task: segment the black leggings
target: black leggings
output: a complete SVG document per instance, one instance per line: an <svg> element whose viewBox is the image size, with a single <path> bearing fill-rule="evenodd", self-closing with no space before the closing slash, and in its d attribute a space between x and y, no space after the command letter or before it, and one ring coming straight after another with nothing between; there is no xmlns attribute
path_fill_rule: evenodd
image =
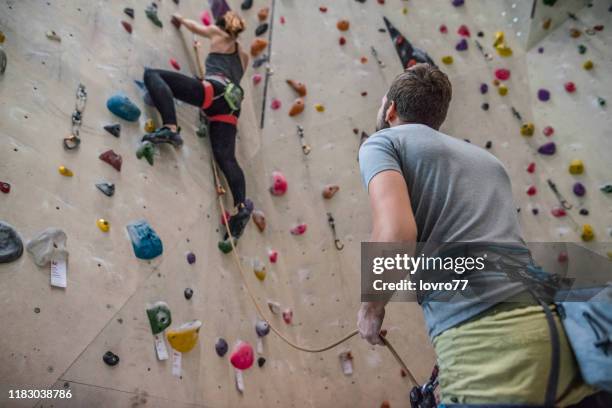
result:
<svg viewBox="0 0 612 408"><path fill-rule="evenodd" d="M157 109L161 113L163 125L177 125L176 112L173 98L175 98L194 106L201 107L204 101L204 87L200 80L171 71L146 68L144 74L144 83ZM210 122L210 137L214 157L225 176L232 192L235 206L245 202L245 179L244 174L235 157L235 149L237 129L234 125L222 122ZM217 98L205 112L208 116L231 113L231 109L224 98ZM212 81L215 95L221 94L224 90L222 85ZM235 112L234 116L239 116L239 112Z"/></svg>

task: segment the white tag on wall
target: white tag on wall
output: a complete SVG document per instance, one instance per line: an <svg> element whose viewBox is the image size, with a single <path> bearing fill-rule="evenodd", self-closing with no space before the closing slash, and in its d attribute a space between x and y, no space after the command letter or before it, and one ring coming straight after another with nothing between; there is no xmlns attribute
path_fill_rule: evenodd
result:
<svg viewBox="0 0 612 408"><path fill-rule="evenodd" d="M256 346L256 350L257 354L263 354L263 339L262 337L258 337L257 339Z"/></svg>
<svg viewBox="0 0 612 408"><path fill-rule="evenodd" d="M52 259L50 263L50 280L51 286L66 288L67 286L67 264L65 258L58 258L56 259Z"/></svg>
<svg viewBox="0 0 612 408"><path fill-rule="evenodd" d="M182 353L179 352L175 350L172 350L173 361L172 362L172 375L178 377L182 376L181 375L182 367Z"/></svg>
<svg viewBox="0 0 612 408"><path fill-rule="evenodd" d="M242 393L244 392L244 380L242 370L235 369L235 373L236 387L239 392Z"/></svg>
<svg viewBox="0 0 612 408"><path fill-rule="evenodd" d="M155 347L158 360L162 361L168 359L168 354L165 342L163 338L163 333L154 336L155 342Z"/></svg>

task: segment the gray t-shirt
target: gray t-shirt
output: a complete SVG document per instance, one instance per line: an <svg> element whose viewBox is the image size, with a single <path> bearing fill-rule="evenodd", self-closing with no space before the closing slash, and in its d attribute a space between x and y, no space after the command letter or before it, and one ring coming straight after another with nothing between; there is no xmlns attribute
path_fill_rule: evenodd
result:
<svg viewBox="0 0 612 408"><path fill-rule="evenodd" d="M524 245L513 201L510 179L502 163L494 156L485 150L468 142L451 137L426 126L417 124L407 124L380 131L370 137L360 148L359 157L362 178L366 189L374 176L385 170L395 170L401 172L406 182L418 231L417 242L436 245L461 242L491 242ZM431 338L491 307L493 303L484 303L480 301L470 301L459 303L429 302L422 305ZM496 285L498 292L490 295L499 296L502 289L505 297L513 296L522 290L519 284L509 284L505 288ZM487 276L491 279L507 279L494 273Z"/></svg>

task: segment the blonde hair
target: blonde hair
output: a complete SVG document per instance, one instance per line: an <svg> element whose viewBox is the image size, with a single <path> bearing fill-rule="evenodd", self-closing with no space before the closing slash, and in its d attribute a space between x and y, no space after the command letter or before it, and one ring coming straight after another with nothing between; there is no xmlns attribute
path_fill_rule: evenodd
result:
<svg viewBox="0 0 612 408"><path fill-rule="evenodd" d="M237 38L239 34L245 30L246 26L245 20L239 16L236 12L232 11L228 11L217 21L217 25L221 28L231 36Z"/></svg>

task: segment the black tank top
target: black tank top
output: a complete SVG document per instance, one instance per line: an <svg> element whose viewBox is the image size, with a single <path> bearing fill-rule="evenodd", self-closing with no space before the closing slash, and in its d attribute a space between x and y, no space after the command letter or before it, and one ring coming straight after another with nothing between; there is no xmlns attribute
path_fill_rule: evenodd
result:
<svg viewBox="0 0 612 408"><path fill-rule="evenodd" d="M234 84L239 85L244 73L240 56L236 45L236 51L230 54L218 53L209 53L205 62L206 75L218 74L223 75L232 81Z"/></svg>

